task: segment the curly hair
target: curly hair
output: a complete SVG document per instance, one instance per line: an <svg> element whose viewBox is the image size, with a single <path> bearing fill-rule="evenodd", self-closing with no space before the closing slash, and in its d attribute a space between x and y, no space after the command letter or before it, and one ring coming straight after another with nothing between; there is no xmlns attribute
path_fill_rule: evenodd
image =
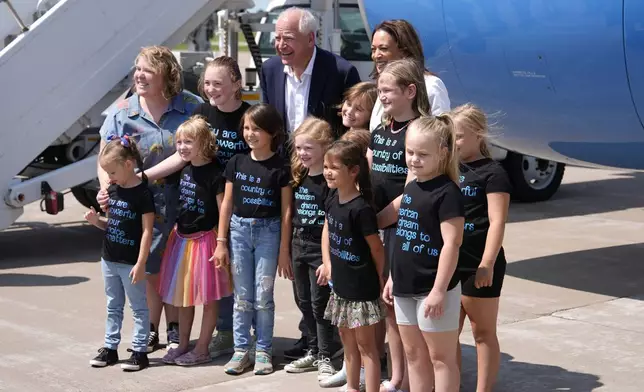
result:
<svg viewBox="0 0 644 392"><path fill-rule="evenodd" d="M177 59L169 48L162 46L148 46L141 49L135 60L135 67L141 57L147 61L154 72L161 75L163 79L164 86L162 94L165 99L170 100L179 94L183 90L182 77L182 69Z"/></svg>

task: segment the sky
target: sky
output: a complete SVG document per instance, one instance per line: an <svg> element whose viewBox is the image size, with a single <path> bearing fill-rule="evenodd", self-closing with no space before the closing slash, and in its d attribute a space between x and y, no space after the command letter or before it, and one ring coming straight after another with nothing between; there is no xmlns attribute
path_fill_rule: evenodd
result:
<svg viewBox="0 0 644 392"><path fill-rule="evenodd" d="M255 6L256 7L252 10L254 11L259 10L265 10L269 2L269 0L254 0Z"/></svg>

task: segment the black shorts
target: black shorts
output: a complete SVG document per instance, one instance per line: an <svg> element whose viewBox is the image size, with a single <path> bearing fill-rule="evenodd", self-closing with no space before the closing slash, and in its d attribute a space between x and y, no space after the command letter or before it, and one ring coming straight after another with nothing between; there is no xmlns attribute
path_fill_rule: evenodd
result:
<svg viewBox="0 0 644 392"><path fill-rule="evenodd" d="M477 298L496 298L500 297L507 264L506 260L502 259L495 262L493 273L493 278L492 285L488 287L476 288L475 285L475 281L476 271L459 271L461 285L462 295L465 296Z"/></svg>

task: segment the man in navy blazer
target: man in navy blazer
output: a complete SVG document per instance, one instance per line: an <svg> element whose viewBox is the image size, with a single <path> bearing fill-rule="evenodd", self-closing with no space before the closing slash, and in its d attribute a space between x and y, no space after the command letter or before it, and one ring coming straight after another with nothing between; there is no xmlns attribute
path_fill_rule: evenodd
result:
<svg viewBox="0 0 644 392"><path fill-rule="evenodd" d="M356 68L343 58L316 46L315 40L318 24L314 16L309 10L293 7L282 12L276 21L275 40L276 55L263 63L261 73L261 85L264 103L272 104L283 115L286 131L291 134L308 114L324 119L330 123L338 137L344 132L341 117L338 115L344 92L352 86L360 82L360 76Z"/></svg>

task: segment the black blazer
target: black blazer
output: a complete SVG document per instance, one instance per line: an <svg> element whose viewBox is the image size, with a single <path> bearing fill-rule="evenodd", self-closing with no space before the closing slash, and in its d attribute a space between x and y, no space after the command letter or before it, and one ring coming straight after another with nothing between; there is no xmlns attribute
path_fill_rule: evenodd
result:
<svg viewBox="0 0 644 392"><path fill-rule="evenodd" d="M329 122L338 137L345 132L339 112L339 107L342 102L344 92L352 86L360 82L360 77L356 68L345 59L330 52L317 47L317 51L312 73L308 104L308 114L323 119ZM275 56L263 63L261 73L262 102L274 105L284 119L285 129L287 123L285 99L286 85L286 75L283 65L279 56Z"/></svg>

